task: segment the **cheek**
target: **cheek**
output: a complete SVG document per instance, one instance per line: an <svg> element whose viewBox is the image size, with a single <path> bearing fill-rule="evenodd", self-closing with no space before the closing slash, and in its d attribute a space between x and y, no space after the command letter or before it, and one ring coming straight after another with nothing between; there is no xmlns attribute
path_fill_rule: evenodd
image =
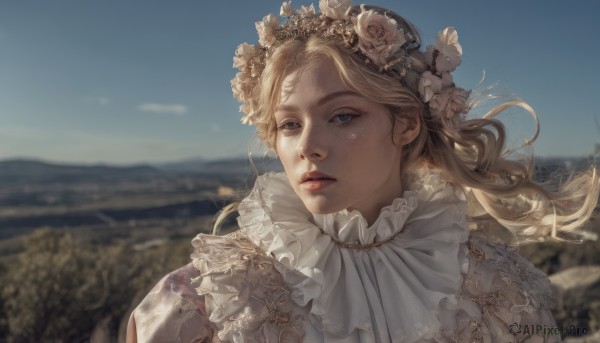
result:
<svg viewBox="0 0 600 343"><path fill-rule="evenodd" d="M292 141L288 138L284 137L278 137L275 146L276 152L279 158L285 169L287 169L292 162L295 150L292 146L293 145Z"/></svg>

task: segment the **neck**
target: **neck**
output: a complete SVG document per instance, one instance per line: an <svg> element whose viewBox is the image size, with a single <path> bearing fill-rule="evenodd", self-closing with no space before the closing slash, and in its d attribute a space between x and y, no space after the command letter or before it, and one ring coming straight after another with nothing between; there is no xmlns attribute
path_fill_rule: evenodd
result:
<svg viewBox="0 0 600 343"><path fill-rule="evenodd" d="M360 212L367 222L368 226L370 226L376 221L384 207L389 205L397 198L402 197L403 193L403 186L399 177L393 184L387 184L381 189L374 191L370 197L349 208L348 211L356 210Z"/></svg>

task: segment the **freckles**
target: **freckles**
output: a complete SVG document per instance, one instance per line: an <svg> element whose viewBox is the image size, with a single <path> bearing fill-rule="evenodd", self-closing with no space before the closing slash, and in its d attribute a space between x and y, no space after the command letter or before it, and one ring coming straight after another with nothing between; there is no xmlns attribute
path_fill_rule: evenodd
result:
<svg viewBox="0 0 600 343"><path fill-rule="evenodd" d="M351 131L353 132L347 132L345 136L345 138L351 141L355 141L360 138L360 136L359 132L355 131Z"/></svg>

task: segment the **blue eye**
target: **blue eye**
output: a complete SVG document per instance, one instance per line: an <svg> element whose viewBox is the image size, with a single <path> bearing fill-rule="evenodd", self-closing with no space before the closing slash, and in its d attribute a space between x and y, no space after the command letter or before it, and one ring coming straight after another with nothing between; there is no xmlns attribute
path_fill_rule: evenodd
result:
<svg viewBox="0 0 600 343"><path fill-rule="evenodd" d="M334 115L331 120L332 122L339 123L346 123L351 121L356 117L358 117L358 115L350 114L346 113L342 113L340 114Z"/></svg>

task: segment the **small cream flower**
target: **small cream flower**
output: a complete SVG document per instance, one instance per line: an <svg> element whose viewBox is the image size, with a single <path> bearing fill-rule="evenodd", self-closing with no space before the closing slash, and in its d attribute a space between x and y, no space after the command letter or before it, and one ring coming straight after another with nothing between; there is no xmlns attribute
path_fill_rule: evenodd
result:
<svg viewBox="0 0 600 343"><path fill-rule="evenodd" d="M247 97L247 90L248 76L242 72L237 72L235 77L231 80L231 84L233 95L237 99L241 102L245 102Z"/></svg>
<svg viewBox="0 0 600 343"><path fill-rule="evenodd" d="M426 103L430 101L435 94L441 91L442 87L443 80L438 77L434 75L429 71L425 71L422 75L419 81L418 87L418 91L421 96L422 100Z"/></svg>
<svg viewBox="0 0 600 343"><path fill-rule="evenodd" d="M461 88L455 87L448 87L441 91L441 92L434 95L429 103L429 108L432 114L438 117L444 117L447 119L453 119L457 114L466 111L466 102L469 95L469 92Z"/></svg>
<svg viewBox="0 0 600 343"><path fill-rule="evenodd" d="M256 22L255 24L259 37L259 43L263 46L269 46L273 43L274 37L274 30L278 27L279 23L279 17L272 14L269 14L263 18L262 21Z"/></svg>
<svg viewBox="0 0 600 343"><path fill-rule="evenodd" d="M355 23L355 30L359 38L358 45L362 52L375 63L381 66L385 65L388 61L406 41L403 30L398 30L397 24L395 20L372 10L366 11L361 5L362 11L356 18Z"/></svg>
<svg viewBox="0 0 600 343"><path fill-rule="evenodd" d="M254 121L253 114L249 105L242 105L239 107L239 111L245 114L241 119L242 124L247 125L252 125Z"/></svg>
<svg viewBox="0 0 600 343"><path fill-rule="evenodd" d="M438 33L435 48L440 52L436 59L436 70L441 73L454 71L461 62L462 48L458 41L458 35L456 31L453 27L448 27Z"/></svg>
<svg viewBox="0 0 600 343"><path fill-rule="evenodd" d="M299 10L299 12L300 16L304 17L314 15L316 12L314 5L314 4L309 5L311 6L304 6L303 4Z"/></svg>
<svg viewBox="0 0 600 343"><path fill-rule="evenodd" d="M297 13L291 5L291 1L286 1L288 2L283 2L281 6L280 13L281 16L289 17L294 15Z"/></svg>
<svg viewBox="0 0 600 343"><path fill-rule="evenodd" d="M351 7L351 0L319 0L319 6L320 10L324 15L333 19L345 19L347 10Z"/></svg>
<svg viewBox="0 0 600 343"><path fill-rule="evenodd" d="M243 69L254 56L256 51L254 46L247 43L241 43L236 50L235 55L233 59L233 68Z"/></svg>

